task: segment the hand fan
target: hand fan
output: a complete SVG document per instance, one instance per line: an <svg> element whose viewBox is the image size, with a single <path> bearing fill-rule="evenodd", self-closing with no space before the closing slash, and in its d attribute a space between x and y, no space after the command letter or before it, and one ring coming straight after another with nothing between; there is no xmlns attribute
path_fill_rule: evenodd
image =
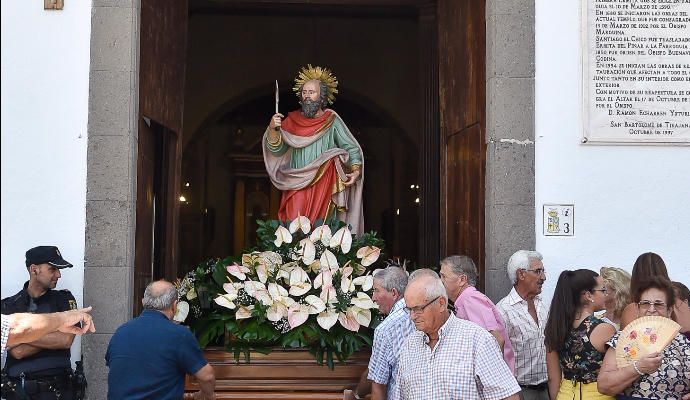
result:
<svg viewBox="0 0 690 400"><path fill-rule="evenodd" d="M680 325L668 318L659 316L645 316L632 321L620 334L616 347L616 358L618 369L630 365L634 361L652 352L661 352L677 335L680 330Z"/></svg>

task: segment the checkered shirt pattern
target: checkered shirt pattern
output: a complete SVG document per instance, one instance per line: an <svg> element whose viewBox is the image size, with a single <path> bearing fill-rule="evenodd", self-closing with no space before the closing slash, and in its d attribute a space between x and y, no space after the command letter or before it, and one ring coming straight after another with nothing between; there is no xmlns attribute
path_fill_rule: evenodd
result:
<svg viewBox="0 0 690 400"><path fill-rule="evenodd" d="M497 304L497 308L503 319L515 356L515 371L517 379L520 385L537 385L547 381L546 353L544 332L548 311L540 296L536 296L534 300L535 307L539 323L536 323L529 313L527 301L521 298L513 287L511 292Z"/></svg>
<svg viewBox="0 0 690 400"><path fill-rule="evenodd" d="M392 399L396 388L396 376L398 364L399 353L406 339L415 329L414 325L404 308L406 306L404 299L400 299L393 306L388 316L375 328L372 352L368 368L368 379L376 383L388 386L387 395L387 399Z"/></svg>
<svg viewBox="0 0 690 400"><path fill-rule="evenodd" d="M512 373L504 361L498 345L493 336L476 324L451 315L439 331L439 341L433 349L428 346L429 338L424 332L416 331L409 336L400 353L397 376L398 384L394 399L407 400L421 400L442 399L446 400L465 399L503 399L519 392L520 388Z"/></svg>
<svg viewBox="0 0 690 400"><path fill-rule="evenodd" d="M2 313L1 320L1 344L2 352L4 353L6 349L6 346L8 341L10 329L10 317L3 314Z"/></svg>

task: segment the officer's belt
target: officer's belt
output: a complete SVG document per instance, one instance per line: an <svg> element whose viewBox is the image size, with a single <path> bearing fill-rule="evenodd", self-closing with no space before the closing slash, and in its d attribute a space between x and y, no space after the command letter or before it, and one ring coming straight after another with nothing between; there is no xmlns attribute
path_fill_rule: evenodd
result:
<svg viewBox="0 0 690 400"><path fill-rule="evenodd" d="M42 357L33 359L29 358L7 367L7 372L10 377L17 378L23 373L29 377L54 375L52 370L57 370L59 371L71 369L71 364L69 359L61 356L57 356L53 357Z"/></svg>
<svg viewBox="0 0 690 400"><path fill-rule="evenodd" d="M72 387L70 379L57 378L33 379L25 379L23 385L24 392L28 395L47 392L55 392L56 389L61 391ZM21 379L14 378L10 378L12 385L14 391L21 393L22 383Z"/></svg>

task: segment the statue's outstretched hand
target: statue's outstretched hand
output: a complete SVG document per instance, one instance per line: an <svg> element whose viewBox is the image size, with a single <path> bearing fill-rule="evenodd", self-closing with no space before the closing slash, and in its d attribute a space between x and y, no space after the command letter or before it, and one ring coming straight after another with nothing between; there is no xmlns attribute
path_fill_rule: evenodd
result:
<svg viewBox="0 0 690 400"><path fill-rule="evenodd" d="M279 113L275 113L272 117L269 124L269 128L270 130L274 130L279 127L281 126L282 122L283 115Z"/></svg>
<svg viewBox="0 0 690 400"><path fill-rule="evenodd" d="M361 173L360 170L355 170L350 173L345 175L347 179L343 182L345 186L350 186L354 184L359 177Z"/></svg>

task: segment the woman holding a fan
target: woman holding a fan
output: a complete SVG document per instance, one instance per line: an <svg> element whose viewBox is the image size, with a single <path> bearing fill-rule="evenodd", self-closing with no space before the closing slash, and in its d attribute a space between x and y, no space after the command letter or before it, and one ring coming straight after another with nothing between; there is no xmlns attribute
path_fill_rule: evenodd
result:
<svg viewBox="0 0 690 400"><path fill-rule="evenodd" d="M680 326L669 318L675 302L675 296L672 284L668 279L656 276L640 282L632 296L637 305L639 318L635 320L625 329L612 337L599 374L598 389L602 394L617 395L617 399L624 400L647 399L682 400L690 400L690 340L678 332Z"/></svg>

